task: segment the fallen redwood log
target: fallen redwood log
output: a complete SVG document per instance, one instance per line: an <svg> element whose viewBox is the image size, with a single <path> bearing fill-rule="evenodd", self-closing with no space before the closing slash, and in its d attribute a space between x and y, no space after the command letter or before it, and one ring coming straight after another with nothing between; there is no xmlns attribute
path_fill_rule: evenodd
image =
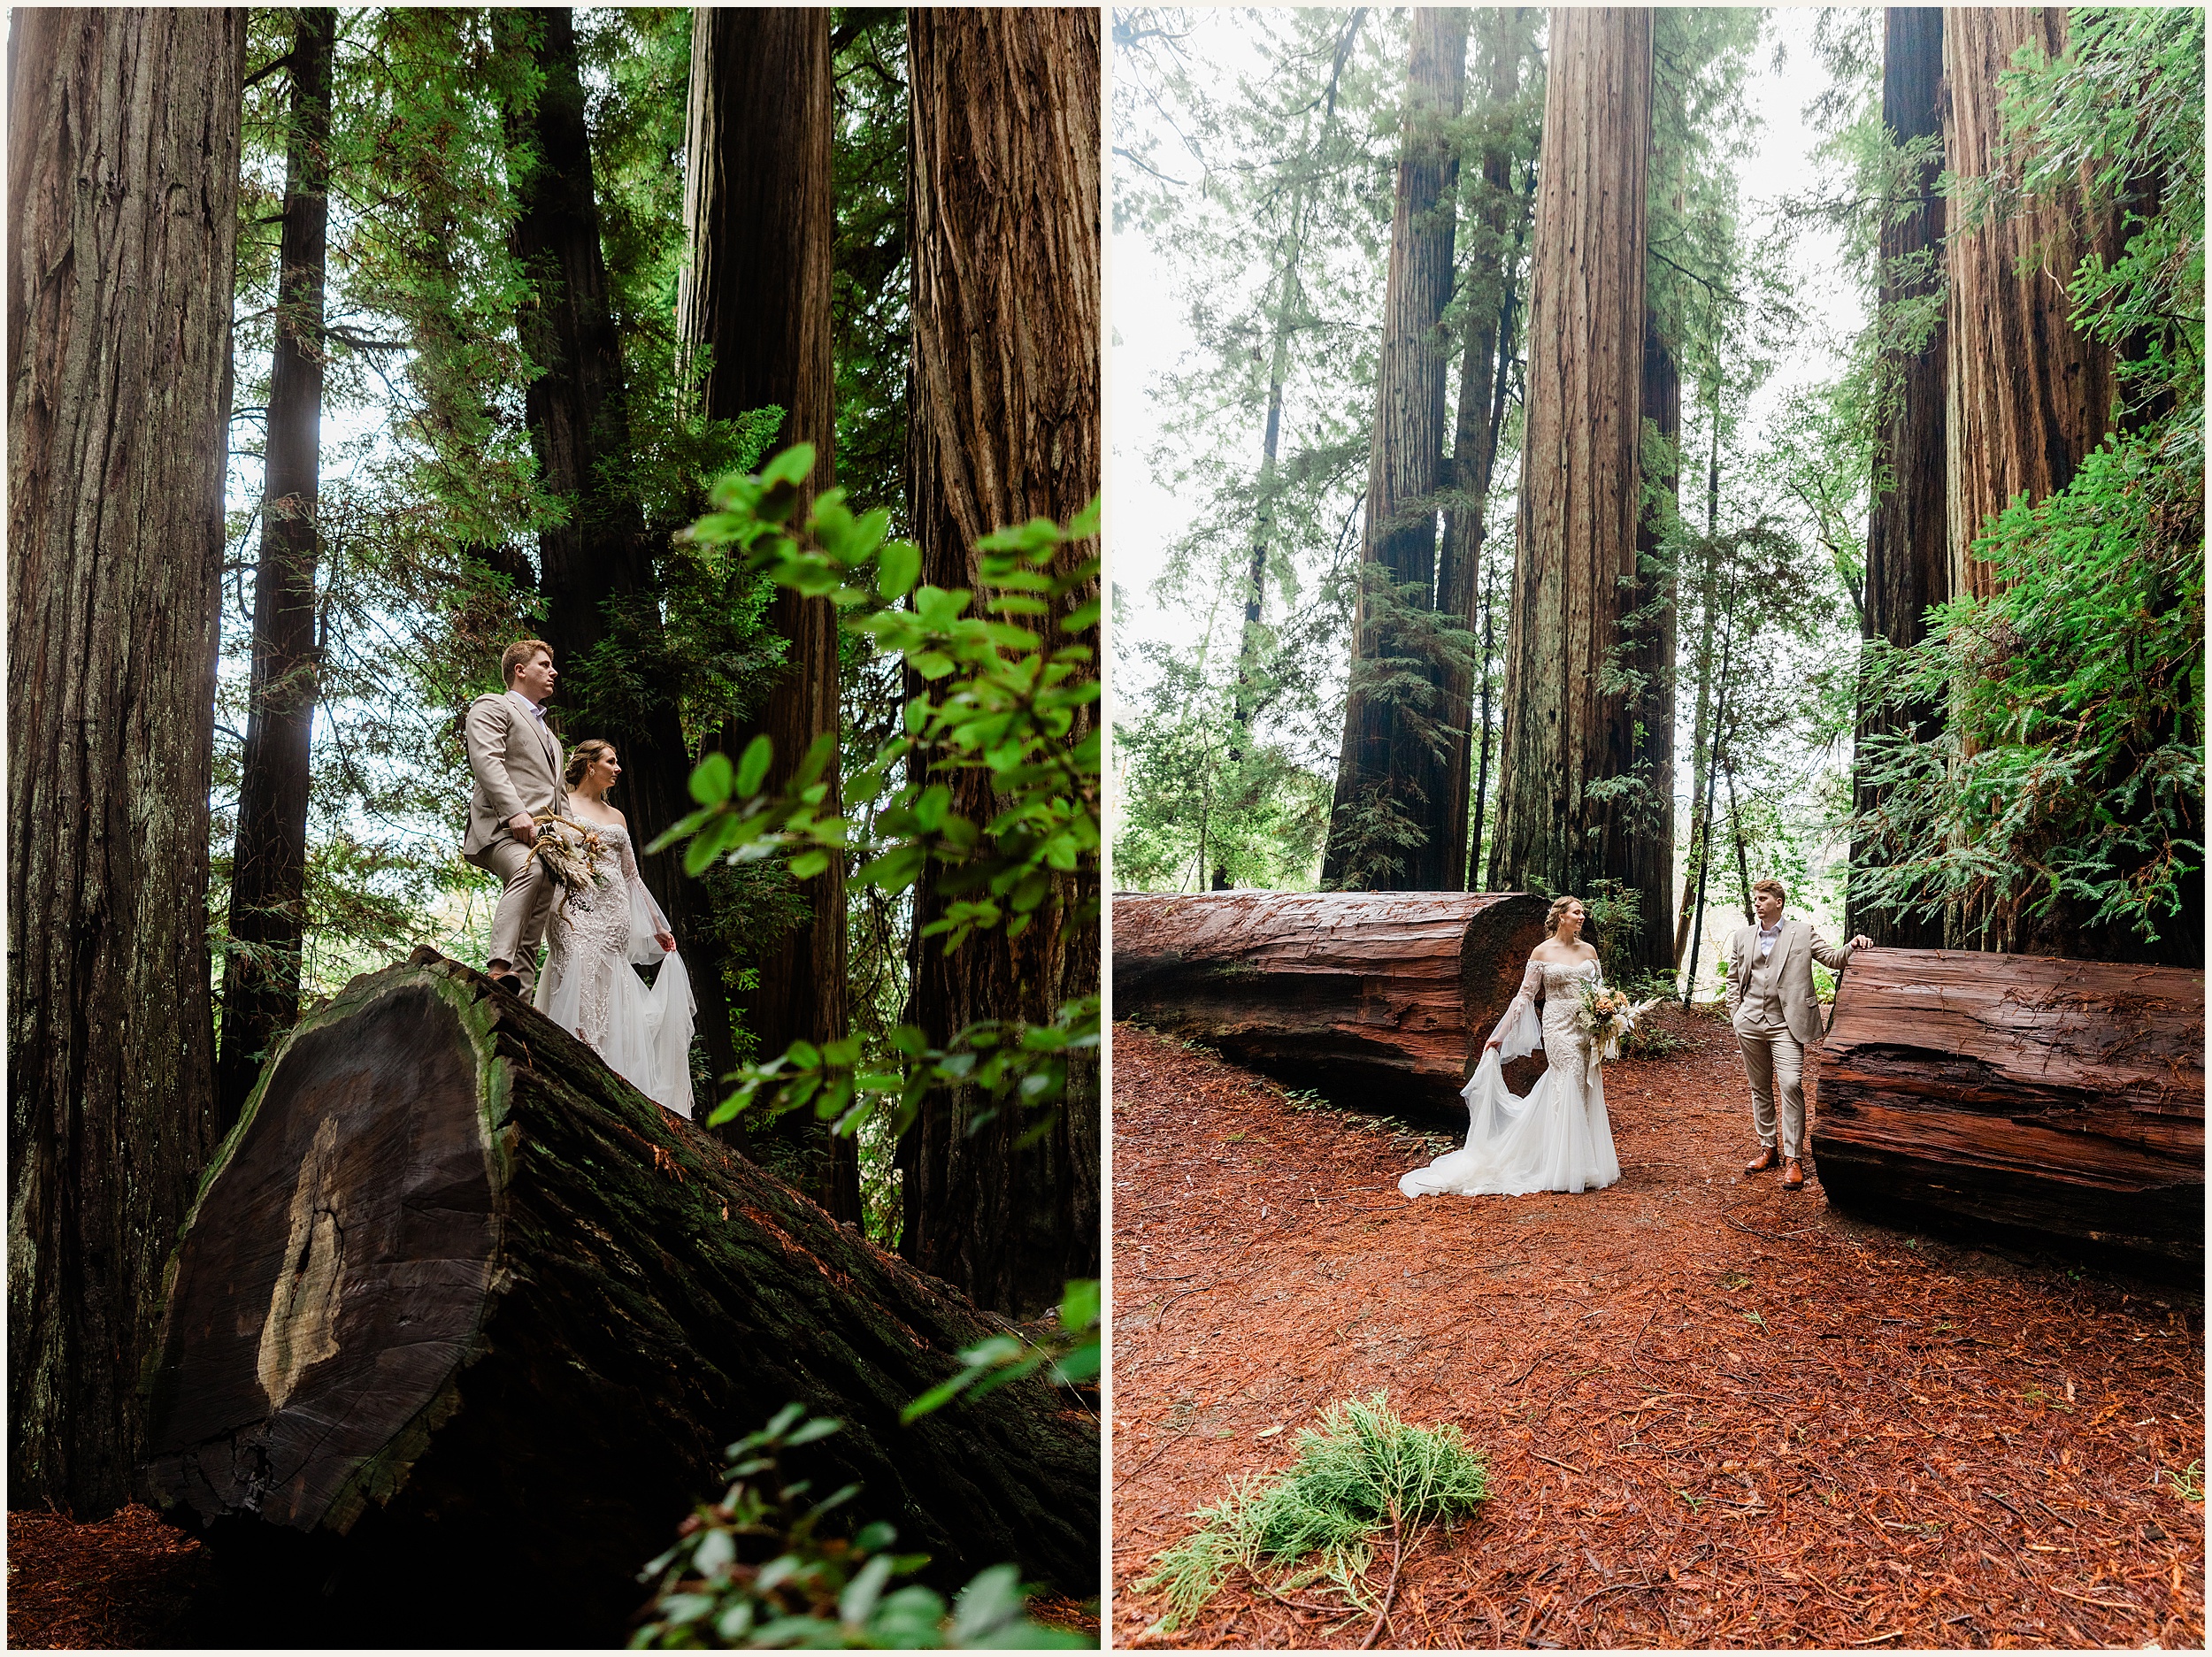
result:
<svg viewBox="0 0 2212 1657"><path fill-rule="evenodd" d="M955 1353L994 1332L949 1287L906 1266L620 1079L580 1042L467 969L421 949L407 963L358 978L287 1039L206 1178L170 1268L162 1341L150 1369L150 1492L180 1523L208 1525L212 1552L244 1580L315 1585L306 1614L345 1644L617 1645L642 1596L635 1575L721 1483L722 1447L795 1400L845 1425L798 1456L818 1496L859 1481L855 1515L887 1520L952 1583L1001 1560L1079 1597L1096 1592L1099 1443L1091 1415L1035 1378L902 1426L901 1408L956 1369Z"/></svg>
<svg viewBox="0 0 2212 1657"><path fill-rule="evenodd" d="M1840 979L1836 1010L1821 1062L1812 1147L1823 1187L1838 1205L1922 1210L2200 1272L2204 1258L2205 984L2201 971L1974 952L1878 949L1860 954Z"/></svg>
<svg viewBox="0 0 2212 1657"><path fill-rule="evenodd" d="M1546 900L1526 894L1235 892L1179 896L1116 895L1112 915L1114 1015L1184 1039L1202 1040L1236 1062L1345 1104L1459 1113L1459 1093L1489 1032L1516 993L1528 957L1543 935ZM1509 1070L1518 1086L1541 1070L1540 1057Z"/></svg>

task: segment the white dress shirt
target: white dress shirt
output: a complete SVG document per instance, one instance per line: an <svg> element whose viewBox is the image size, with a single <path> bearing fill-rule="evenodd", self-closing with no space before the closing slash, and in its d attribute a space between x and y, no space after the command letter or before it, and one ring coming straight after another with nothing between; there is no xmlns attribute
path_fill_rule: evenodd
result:
<svg viewBox="0 0 2212 1657"><path fill-rule="evenodd" d="M1779 937L1782 926L1778 920L1771 930L1761 928L1758 932L1758 952L1762 960L1768 957Z"/></svg>

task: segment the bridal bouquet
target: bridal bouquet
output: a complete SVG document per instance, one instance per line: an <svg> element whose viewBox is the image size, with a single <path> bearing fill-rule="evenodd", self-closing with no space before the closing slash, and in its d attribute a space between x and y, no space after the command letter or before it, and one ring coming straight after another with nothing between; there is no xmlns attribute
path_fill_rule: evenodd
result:
<svg viewBox="0 0 2212 1657"><path fill-rule="evenodd" d="M598 833L588 825L550 812L535 815L533 820L537 831L533 849L547 869L570 892L581 892L605 882L595 867L603 855L603 843Z"/></svg>
<svg viewBox="0 0 2212 1657"><path fill-rule="evenodd" d="M1594 1061L1611 1062L1618 1056L1620 1045L1642 1015L1659 1004L1659 997L1634 1003L1625 992L1604 987L1594 980L1585 979L1578 987L1578 1024L1591 1037L1592 1055Z"/></svg>

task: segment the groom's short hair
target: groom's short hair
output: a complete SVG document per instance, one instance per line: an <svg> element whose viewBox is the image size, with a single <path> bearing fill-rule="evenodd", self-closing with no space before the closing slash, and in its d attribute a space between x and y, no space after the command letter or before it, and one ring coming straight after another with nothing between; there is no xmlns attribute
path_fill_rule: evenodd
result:
<svg viewBox="0 0 2212 1657"><path fill-rule="evenodd" d="M1771 892L1779 901L1786 902L1787 894L1785 885L1778 878L1766 878L1755 882L1753 887L1755 894Z"/></svg>
<svg viewBox="0 0 2212 1657"><path fill-rule="evenodd" d="M512 643L503 651L501 663L503 683L511 687L517 671L530 663L539 652L542 652L551 658L554 653L551 646L541 640L529 639Z"/></svg>

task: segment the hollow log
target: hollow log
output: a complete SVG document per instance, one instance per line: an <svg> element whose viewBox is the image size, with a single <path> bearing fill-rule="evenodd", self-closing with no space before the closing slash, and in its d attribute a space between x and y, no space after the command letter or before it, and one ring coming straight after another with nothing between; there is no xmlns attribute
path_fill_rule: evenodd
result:
<svg viewBox="0 0 2212 1657"><path fill-rule="evenodd" d="M2200 1274L2204 1259L2205 981L2201 971L1977 952L1878 949L1858 955L1843 976L1819 1073L1817 1118L1810 1139L1822 1185L1838 1205L1920 1211Z"/></svg>
<svg viewBox="0 0 2212 1657"><path fill-rule="evenodd" d="M1116 895L1113 907L1113 1014L1183 1039L1202 1040L1233 1060L1288 1083L1321 1091L1337 1104L1455 1114L1464 1109L1458 1093L1479 1056L1480 1045L1517 991L1529 955L1542 938L1546 901L1525 894L1232 892L1179 896ZM1508 1069L1517 1086L1541 1070L1540 1057Z"/></svg>
<svg viewBox="0 0 2212 1657"><path fill-rule="evenodd" d="M213 1553L256 1581L316 1584L303 1610L350 1644L618 1645L642 1594L635 1576L697 1502L720 1490L721 1448L794 1400L845 1427L797 1454L818 1494L858 1481L855 1515L887 1520L951 1582L1002 1560L1080 1597L1095 1592L1099 1465L1094 1420L1035 1379L901 1426L900 1408L956 1369L955 1353L1002 1327L623 1082L585 1045L472 971L422 949L403 964L357 978L287 1039L210 1170L169 1268L161 1342L150 1369L150 1492L180 1524L206 1526Z"/></svg>

